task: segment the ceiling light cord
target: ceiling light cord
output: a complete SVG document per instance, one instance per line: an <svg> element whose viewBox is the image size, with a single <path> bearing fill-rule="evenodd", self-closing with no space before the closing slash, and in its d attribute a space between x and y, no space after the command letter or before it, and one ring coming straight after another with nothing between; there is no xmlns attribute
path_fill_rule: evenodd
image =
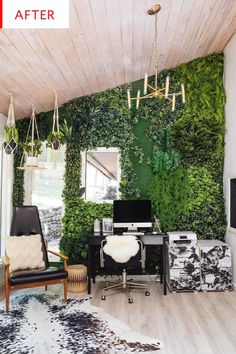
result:
<svg viewBox="0 0 236 354"><path fill-rule="evenodd" d="M157 12L155 15L155 24L154 41L154 54L155 70L155 89L157 89L157 83L158 69L158 65L157 48L158 33L157 20Z"/></svg>

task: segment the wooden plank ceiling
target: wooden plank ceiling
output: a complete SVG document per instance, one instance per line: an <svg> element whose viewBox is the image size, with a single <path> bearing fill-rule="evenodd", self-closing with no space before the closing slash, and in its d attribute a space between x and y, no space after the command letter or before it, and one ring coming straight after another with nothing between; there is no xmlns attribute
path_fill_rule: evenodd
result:
<svg viewBox="0 0 236 354"><path fill-rule="evenodd" d="M174 67L181 63L215 52L221 52L236 29L236 0L102 0L70 0L70 28L66 30L1 30L0 35L0 112L7 115L10 91L14 96L15 111L17 119L30 115L31 104L35 103L37 112L52 110L54 102L54 91L57 91L60 105L74 98L103 90L143 78L146 71L150 75L154 74L153 59L153 40L154 18L146 14L147 9L157 2L163 7L158 16L158 52L159 70Z"/></svg>

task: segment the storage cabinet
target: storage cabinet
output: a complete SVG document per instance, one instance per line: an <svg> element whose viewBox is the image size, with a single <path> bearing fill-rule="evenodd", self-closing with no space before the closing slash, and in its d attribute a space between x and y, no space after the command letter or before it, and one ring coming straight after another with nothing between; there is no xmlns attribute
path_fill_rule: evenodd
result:
<svg viewBox="0 0 236 354"><path fill-rule="evenodd" d="M169 288L172 292L179 291L193 291L197 290L208 291L223 291L232 289L232 275L231 252L229 245L219 240L200 240L195 242L179 244L175 243L168 243L168 269L167 280Z"/></svg>
<svg viewBox="0 0 236 354"><path fill-rule="evenodd" d="M232 280L231 257L231 253L229 245L221 241L217 240L199 240L198 243L200 251L201 267L201 290L206 291L223 291L232 289Z"/></svg>
<svg viewBox="0 0 236 354"><path fill-rule="evenodd" d="M199 247L195 244L183 244L179 245L173 244L168 244L168 253L169 271L167 277L168 285L171 291L187 291L200 290L200 270Z"/></svg>

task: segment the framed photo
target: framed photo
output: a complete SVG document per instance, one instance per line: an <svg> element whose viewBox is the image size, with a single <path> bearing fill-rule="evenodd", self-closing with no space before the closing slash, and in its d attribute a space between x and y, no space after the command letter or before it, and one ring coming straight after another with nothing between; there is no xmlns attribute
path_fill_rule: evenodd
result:
<svg viewBox="0 0 236 354"><path fill-rule="evenodd" d="M111 218L103 218L102 221L102 228L103 234L112 234L113 232L113 219Z"/></svg>

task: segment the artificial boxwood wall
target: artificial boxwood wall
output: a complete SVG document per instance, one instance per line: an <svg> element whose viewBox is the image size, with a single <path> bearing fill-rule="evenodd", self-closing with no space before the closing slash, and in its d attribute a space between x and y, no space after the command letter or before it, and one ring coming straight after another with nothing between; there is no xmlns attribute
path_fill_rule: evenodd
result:
<svg viewBox="0 0 236 354"><path fill-rule="evenodd" d="M213 55L198 59L169 71L171 78L171 88L179 89L181 81L185 83L187 101L184 106L178 98L176 111L172 112L169 104L164 100L148 100L142 101L138 110L127 110L126 87L120 87L77 99L64 105L61 111L61 117L65 117L73 127L73 141L67 145L66 158L65 187L63 195L65 206L65 215L63 221L63 234L60 247L70 258L72 262L85 261L87 256L87 234L92 230L94 219L113 215L111 204L98 204L81 199L79 193L81 170L80 150L93 149L97 147L119 147L121 152L121 166L122 172L120 188L123 198L131 199L148 198L152 200L154 214L159 217L163 231L178 230L195 230L199 238L212 238L223 239L225 232L225 217L222 185L224 149L224 106L225 98L223 84L223 55ZM23 173L15 168L13 200L15 205L23 203ZM39 117L40 132L44 139L51 127L51 113L41 113ZM17 122L21 138L25 136L27 120ZM167 71L160 74L160 82L163 86ZM136 91L143 82L136 82L133 86L134 96ZM20 150L15 157L15 167L19 164Z"/></svg>

